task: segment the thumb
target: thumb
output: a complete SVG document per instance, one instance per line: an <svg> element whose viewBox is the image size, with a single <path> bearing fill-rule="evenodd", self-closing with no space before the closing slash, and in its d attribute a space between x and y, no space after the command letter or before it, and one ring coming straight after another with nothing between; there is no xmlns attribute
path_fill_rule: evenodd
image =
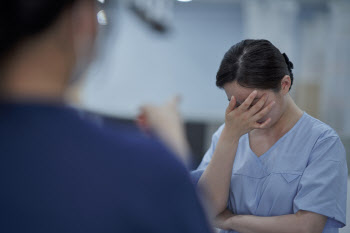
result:
<svg viewBox="0 0 350 233"><path fill-rule="evenodd" d="M175 95L177 96L172 97L167 103L166 105L171 107L175 109L177 109L177 108L181 101L181 97L179 95Z"/></svg>

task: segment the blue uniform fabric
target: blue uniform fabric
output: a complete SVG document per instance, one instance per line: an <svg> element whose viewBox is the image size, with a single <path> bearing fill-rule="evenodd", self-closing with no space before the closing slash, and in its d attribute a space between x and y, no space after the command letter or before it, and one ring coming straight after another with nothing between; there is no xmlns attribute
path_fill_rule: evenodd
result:
<svg viewBox="0 0 350 233"><path fill-rule="evenodd" d="M158 142L143 135L134 127L118 125L113 128L101 127L91 121L81 118L76 110L57 104L11 103L1 103L0 111L0 232L13 233L25 232L46 233L90 233L147 233L210 232L210 228L197 197L188 172L181 162Z"/></svg>
<svg viewBox="0 0 350 233"><path fill-rule="evenodd" d="M300 210L310 211L329 217L323 232L328 233L338 232L338 228L343 227L346 223L347 179L348 175L345 150L336 132L326 124L304 113L294 127L281 138L264 154L259 157L254 154L250 147L248 134L243 135L240 139L233 167L229 197L228 208L235 214L263 216L275 216L295 213ZM194 183L198 181L211 159L224 125L222 125L213 136L211 145L198 168L191 173ZM225 232L235 232L233 231L221 231Z"/></svg>

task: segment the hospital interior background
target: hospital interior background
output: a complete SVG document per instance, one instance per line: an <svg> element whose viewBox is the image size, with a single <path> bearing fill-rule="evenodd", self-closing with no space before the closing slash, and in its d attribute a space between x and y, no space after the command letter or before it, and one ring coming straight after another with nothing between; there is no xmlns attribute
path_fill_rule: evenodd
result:
<svg viewBox="0 0 350 233"><path fill-rule="evenodd" d="M195 165L199 163L210 143L212 133L224 122L224 111L228 102L225 93L215 86L215 76L222 58L229 47L243 39L268 39L282 51L286 53L294 64L294 82L291 92L292 97L303 110L333 127L339 134L347 151L348 168L350 160L350 6L350 0L195 0L191 1L161 0L101 0L104 12L98 15L101 26L97 47L97 58L85 75L85 79L72 88L72 103L82 107L92 114L87 114L102 124L106 121L121 121L132 124L142 104L147 103L161 104L177 93L182 97L180 110L186 124L187 133L192 149ZM350 182L348 188L348 200L347 223L350 223ZM345 227L339 232L350 232L350 227Z"/></svg>

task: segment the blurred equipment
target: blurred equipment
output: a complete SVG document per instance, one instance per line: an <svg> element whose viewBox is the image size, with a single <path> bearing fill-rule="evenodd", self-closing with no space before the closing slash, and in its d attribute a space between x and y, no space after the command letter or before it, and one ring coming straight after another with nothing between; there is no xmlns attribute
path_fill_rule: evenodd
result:
<svg viewBox="0 0 350 233"><path fill-rule="evenodd" d="M174 1L170 0L131 0L130 3L130 9L141 19L153 29L158 32L163 33L167 32L170 28L171 23L173 19L174 5Z"/></svg>

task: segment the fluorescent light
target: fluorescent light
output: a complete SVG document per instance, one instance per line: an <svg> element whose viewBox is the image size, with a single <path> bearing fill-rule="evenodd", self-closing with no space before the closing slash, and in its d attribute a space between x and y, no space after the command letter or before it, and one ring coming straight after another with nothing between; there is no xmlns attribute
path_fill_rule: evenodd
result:
<svg viewBox="0 0 350 233"><path fill-rule="evenodd" d="M105 11L103 10L102 10L98 12L97 15L97 19L99 24L102 25L107 25L108 23L108 22Z"/></svg>
<svg viewBox="0 0 350 233"><path fill-rule="evenodd" d="M183 2L191 2L193 0L178 0L176 1Z"/></svg>

